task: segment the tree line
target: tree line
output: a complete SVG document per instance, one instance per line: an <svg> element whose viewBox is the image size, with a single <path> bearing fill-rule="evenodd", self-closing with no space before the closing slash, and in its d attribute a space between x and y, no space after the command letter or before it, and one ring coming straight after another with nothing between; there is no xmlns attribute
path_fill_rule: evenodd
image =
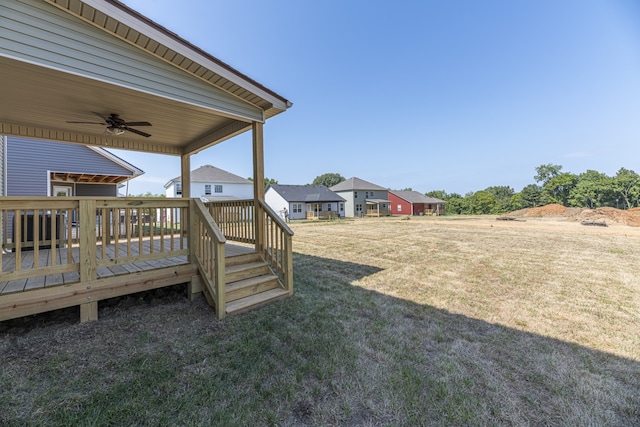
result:
<svg viewBox="0 0 640 427"><path fill-rule="evenodd" d="M619 169L614 177L592 170L577 174L562 171L562 165L545 164L536 167L535 183L527 185L519 192L508 186L494 186L464 195L453 193L448 194L443 190L430 191L425 195L445 200L447 214L500 214L520 209L555 204L571 207L597 208L605 206L626 209L639 206L640 194L640 175L631 170L624 168Z"/></svg>

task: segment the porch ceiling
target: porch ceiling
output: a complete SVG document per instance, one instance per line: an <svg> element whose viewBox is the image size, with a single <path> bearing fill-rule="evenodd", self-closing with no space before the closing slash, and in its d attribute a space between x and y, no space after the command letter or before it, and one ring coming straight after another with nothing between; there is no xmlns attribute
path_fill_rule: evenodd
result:
<svg viewBox="0 0 640 427"><path fill-rule="evenodd" d="M49 69L7 58L0 58L0 91L3 100L0 104L0 133L9 135L35 137L109 147L179 155L189 151L189 144L195 144L208 133L226 126L245 130L250 124L217 115L211 111L126 88ZM153 135L148 138L129 132L116 137L112 136L105 131L106 126L94 124L71 124L66 121L102 122L100 118L90 112L96 112L107 116L112 113L117 113L127 121L149 121L153 126L137 128ZM212 136L211 141L202 141L203 146L216 138Z"/></svg>
<svg viewBox="0 0 640 427"><path fill-rule="evenodd" d="M173 155L192 154L251 129L250 120L173 99L47 67L10 57L0 56L0 134L61 141L106 147ZM91 0L63 2L44 0L82 18L89 10L96 21L105 16L101 28L110 33L113 26L113 35L169 63L166 45L172 47L175 56L183 58L180 64L172 64L195 78L206 81L218 90L222 89L263 110L265 119L284 111L291 105L287 100L263 87L165 29L160 27L116 1L110 0L103 1ZM98 124L73 124L66 121L104 122L93 112L106 116L116 113L127 122L148 121L153 126L131 127L149 133L149 138L128 131L121 135L114 136L106 132L106 126ZM124 28L138 28L127 32L137 34L136 40L145 40L145 47L135 43L116 33ZM264 98L272 98L278 102L270 102ZM223 70L227 78L219 77ZM55 3L65 3L68 8ZM144 30L148 35L141 38Z"/></svg>

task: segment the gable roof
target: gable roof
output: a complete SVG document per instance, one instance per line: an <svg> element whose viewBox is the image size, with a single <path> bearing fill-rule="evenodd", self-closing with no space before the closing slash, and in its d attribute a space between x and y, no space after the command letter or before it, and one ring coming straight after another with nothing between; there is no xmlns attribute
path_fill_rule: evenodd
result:
<svg viewBox="0 0 640 427"><path fill-rule="evenodd" d="M343 202L346 200L325 186L290 185L271 184L269 188L271 188L275 191L287 201L292 202L318 203L323 202Z"/></svg>
<svg viewBox="0 0 640 427"><path fill-rule="evenodd" d="M398 191L390 190L389 192L394 195L408 202L413 203L425 203L429 204L440 203L445 203L445 201L436 198L428 197L423 194L416 191Z"/></svg>
<svg viewBox="0 0 640 427"><path fill-rule="evenodd" d="M234 174L210 165L204 165L192 171L191 172L191 182L219 183L236 184L246 184L253 185L253 182ZM181 175L170 180L164 187L167 188L173 183L181 181Z"/></svg>
<svg viewBox="0 0 640 427"><path fill-rule="evenodd" d="M261 123L291 107L291 102L170 31L116 0L22 0L0 2L0 32L6 42L0 43L0 68L4 72L0 84L3 100L0 104L0 133L16 136L31 137L75 143L179 156L193 154L251 129L253 121ZM148 138L130 131L117 137L104 131L106 127L91 125L86 122L102 123L96 116L105 117L115 112L128 121L146 121L153 124ZM188 123L188 126L176 126L175 123Z"/></svg>
<svg viewBox="0 0 640 427"><path fill-rule="evenodd" d="M353 177L331 187L330 189L337 192L342 191L365 190L388 191L388 189L369 182L355 177Z"/></svg>

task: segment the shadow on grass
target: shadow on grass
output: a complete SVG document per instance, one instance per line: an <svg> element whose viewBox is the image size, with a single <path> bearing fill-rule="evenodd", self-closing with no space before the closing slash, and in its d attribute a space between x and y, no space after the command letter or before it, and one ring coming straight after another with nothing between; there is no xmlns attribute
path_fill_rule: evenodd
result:
<svg viewBox="0 0 640 427"><path fill-rule="evenodd" d="M37 424L200 425L640 425L640 363L573 344L395 298L361 287L358 281L375 275L381 268L294 253L295 296L248 313L218 321L202 298L192 303L183 299L137 310L123 311L88 324L42 326L20 336L3 335L0 347L4 365L0 375L0 421L5 425Z"/></svg>

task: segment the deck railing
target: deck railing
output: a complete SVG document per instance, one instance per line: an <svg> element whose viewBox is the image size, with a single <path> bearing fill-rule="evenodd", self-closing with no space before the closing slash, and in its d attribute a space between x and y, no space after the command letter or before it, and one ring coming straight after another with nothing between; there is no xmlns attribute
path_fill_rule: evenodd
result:
<svg viewBox="0 0 640 427"><path fill-rule="evenodd" d="M192 212L190 229L192 234L192 257L200 272L204 283L204 292L209 304L215 307L218 318L222 319L226 312L225 289L225 253L224 246L226 241L225 237L212 218L209 211L199 199L192 199Z"/></svg>
<svg viewBox="0 0 640 427"><path fill-rule="evenodd" d="M79 260L73 257L72 248L77 238L73 224L74 219L78 217L79 200L43 198L36 200L32 198L16 198L3 198L0 207L0 281L18 281L48 274L65 274L79 271ZM48 250L52 248L67 248L59 251ZM14 256L5 256L12 252Z"/></svg>
<svg viewBox="0 0 640 427"><path fill-rule="evenodd" d="M292 294L293 290L292 238L293 232L286 224L281 217L274 212L267 204L262 201L256 206L254 200L237 200L239 201L216 202L208 202L204 204L227 240L254 244L261 255L277 275L287 290ZM262 222L263 237L257 236L257 224L254 218Z"/></svg>
<svg viewBox="0 0 640 427"><path fill-rule="evenodd" d="M187 229L184 219L188 218L189 201L181 199L80 198L22 197L3 197L0 207L0 239L2 246L0 252L0 282L10 281L61 274L76 275L79 281L83 271L88 274L88 280L94 279L96 269L122 264L188 255L188 245L185 238Z"/></svg>
<svg viewBox="0 0 640 427"><path fill-rule="evenodd" d="M254 219L255 213L254 200L233 200L235 201L213 202L208 202L204 204L221 231L228 240L233 241L247 243L255 243L255 224Z"/></svg>
<svg viewBox="0 0 640 427"><path fill-rule="evenodd" d="M294 233L278 215L263 201L259 201L259 213L258 220L262 221L264 233L262 237L262 243L258 245L261 249L264 258L279 277L291 296L293 293L293 271L292 248L292 237Z"/></svg>

